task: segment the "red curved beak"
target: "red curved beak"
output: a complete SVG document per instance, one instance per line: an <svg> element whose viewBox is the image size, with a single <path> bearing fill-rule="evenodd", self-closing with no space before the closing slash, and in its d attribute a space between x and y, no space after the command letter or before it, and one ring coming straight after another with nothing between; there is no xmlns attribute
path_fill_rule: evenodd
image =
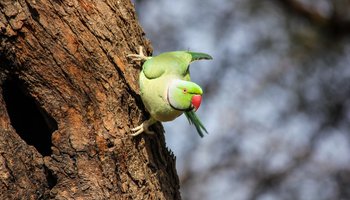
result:
<svg viewBox="0 0 350 200"><path fill-rule="evenodd" d="M195 109L196 112L200 106L202 98L201 95L194 95L192 98L191 102Z"/></svg>

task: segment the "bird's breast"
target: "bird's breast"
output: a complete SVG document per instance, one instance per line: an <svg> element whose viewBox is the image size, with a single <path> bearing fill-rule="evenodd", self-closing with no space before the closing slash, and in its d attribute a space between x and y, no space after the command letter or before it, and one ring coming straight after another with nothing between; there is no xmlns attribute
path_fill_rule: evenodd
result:
<svg viewBox="0 0 350 200"><path fill-rule="evenodd" d="M147 110L151 115L151 116L159 121L170 121L174 119L184 112L173 109L170 105L167 99L167 95L168 87L174 78L165 76L154 79L149 79L141 74L140 77L140 83L141 97L145 106Z"/></svg>

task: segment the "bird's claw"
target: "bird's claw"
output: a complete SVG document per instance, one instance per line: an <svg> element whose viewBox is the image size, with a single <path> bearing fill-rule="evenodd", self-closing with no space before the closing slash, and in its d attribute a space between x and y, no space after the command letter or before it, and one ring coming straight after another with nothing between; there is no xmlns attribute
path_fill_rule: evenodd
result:
<svg viewBox="0 0 350 200"><path fill-rule="evenodd" d="M156 120L152 119L150 119L144 122L140 125L134 128L130 129L130 130L135 133L133 133L130 135L134 137L144 132L147 134L150 134L151 135L156 133L154 131L150 131L149 128L150 126L156 122Z"/></svg>
<svg viewBox="0 0 350 200"><path fill-rule="evenodd" d="M154 132L149 130L148 127L144 126L144 123L142 124L141 125L131 129L131 131L135 132L130 135L134 137L144 132L148 134L154 134Z"/></svg>
<svg viewBox="0 0 350 200"><path fill-rule="evenodd" d="M141 45L139 48L139 54L129 54L126 56L132 58L133 61L141 61L148 60L150 57L145 56L143 52L143 48Z"/></svg>

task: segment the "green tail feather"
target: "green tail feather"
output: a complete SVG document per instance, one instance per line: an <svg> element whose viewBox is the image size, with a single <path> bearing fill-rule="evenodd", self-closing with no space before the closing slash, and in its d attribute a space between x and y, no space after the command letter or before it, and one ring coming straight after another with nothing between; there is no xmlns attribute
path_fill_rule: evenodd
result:
<svg viewBox="0 0 350 200"><path fill-rule="evenodd" d="M198 117L195 113L194 111L189 111L185 112L185 114L190 124L194 124L199 135L202 137L204 136L203 131L203 130L207 133L208 133L206 129Z"/></svg>
<svg viewBox="0 0 350 200"><path fill-rule="evenodd" d="M213 58L209 55L204 53L196 52L194 52L188 51L189 55L190 53L192 57L191 62L198 60L204 60L202 59L206 60L210 60Z"/></svg>

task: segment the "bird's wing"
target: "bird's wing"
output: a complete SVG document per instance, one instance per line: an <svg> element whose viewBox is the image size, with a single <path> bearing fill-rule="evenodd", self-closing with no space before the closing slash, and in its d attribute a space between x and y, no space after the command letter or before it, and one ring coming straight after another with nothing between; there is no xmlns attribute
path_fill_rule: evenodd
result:
<svg viewBox="0 0 350 200"><path fill-rule="evenodd" d="M143 68L142 71L147 78L150 79L154 79L160 77L163 73L164 75L165 69L165 65L167 65L167 64L166 60L162 59L159 59L158 55L148 60L143 64Z"/></svg>
<svg viewBox="0 0 350 200"><path fill-rule="evenodd" d="M143 66L143 72L148 79L152 79L157 78L163 75L164 73L177 75L184 76L188 74L188 70L190 63L197 60L206 59L213 59L210 55L203 53L187 51L175 51L171 52L166 52L152 58L146 61Z"/></svg>

